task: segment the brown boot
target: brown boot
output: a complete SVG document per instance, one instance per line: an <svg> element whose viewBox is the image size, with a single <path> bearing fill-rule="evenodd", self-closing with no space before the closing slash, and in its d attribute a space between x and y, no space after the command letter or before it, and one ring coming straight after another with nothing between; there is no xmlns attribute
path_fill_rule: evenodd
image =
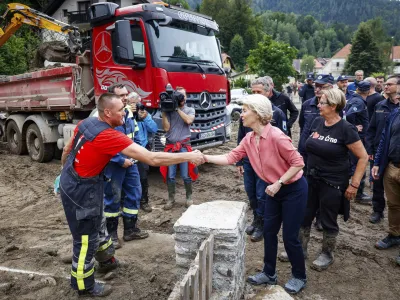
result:
<svg viewBox="0 0 400 300"><path fill-rule="evenodd" d="M123 219L124 225L124 233L123 237L124 241L129 241L139 239L143 239L149 237L149 236L148 232L144 231L142 231L138 228L136 226L137 221L137 217L125 217L124 215Z"/></svg>

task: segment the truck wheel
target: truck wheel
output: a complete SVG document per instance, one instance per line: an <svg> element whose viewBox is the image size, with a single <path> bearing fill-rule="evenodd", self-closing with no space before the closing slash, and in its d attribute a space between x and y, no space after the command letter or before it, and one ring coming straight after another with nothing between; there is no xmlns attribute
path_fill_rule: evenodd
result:
<svg viewBox="0 0 400 300"><path fill-rule="evenodd" d="M240 120L240 116L241 112L240 110L234 110L233 112L232 110L231 116L231 120L235 122L239 121Z"/></svg>
<svg viewBox="0 0 400 300"><path fill-rule="evenodd" d="M19 129L15 121L11 120L7 125L6 129L6 133L7 141L10 151L13 154L19 155L26 154L27 152L27 148L26 141Z"/></svg>
<svg viewBox="0 0 400 300"><path fill-rule="evenodd" d="M31 124L28 128L26 134L26 142L28 150L29 155L33 161L43 163L52 160L54 152L55 143L43 143L43 139L40 130L36 124Z"/></svg>

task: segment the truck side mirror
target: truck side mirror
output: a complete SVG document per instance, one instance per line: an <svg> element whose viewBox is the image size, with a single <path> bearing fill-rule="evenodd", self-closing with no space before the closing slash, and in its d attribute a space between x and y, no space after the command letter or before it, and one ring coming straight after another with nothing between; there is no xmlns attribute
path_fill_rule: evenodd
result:
<svg viewBox="0 0 400 300"><path fill-rule="evenodd" d="M134 52L132 43L131 28L129 20L120 20L115 22L115 36L116 48L115 46L116 51L115 56L117 60L122 63L132 63L134 59Z"/></svg>

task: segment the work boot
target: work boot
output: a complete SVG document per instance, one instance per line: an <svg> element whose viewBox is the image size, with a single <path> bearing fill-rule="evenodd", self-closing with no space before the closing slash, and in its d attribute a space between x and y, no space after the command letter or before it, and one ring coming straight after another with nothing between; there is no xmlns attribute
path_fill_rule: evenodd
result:
<svg viewBox="0 0 400 300"><path fill-rule="evenodd" d="M314 228L318 231L321 231L319 232L323 231L323 229L320 218L319 213L316 217L314 224Z"/></svg>
<svg viewBox="0 0 400 300"><path fill-rule="evenodd" d="M263 240L263 233L264 221L262 216L256 216L255 230L254 231L251 237L251 241L254 242L259 242Z"/></svg>
<svg viewBox="0 0 400 300"><path fill-rule="evenodd" d="M308 257L308 245L310 238L310 234L311 228L309 227L301 227L299 233L299 240L302 246L303 251L304 259L307 259ZM278 259L283 262L289 262L289 259L287 254L286 251L284 251L279 254Z"/></svg>
<svg viewBox="0 0 400 300"><path fill-rule="evenodd" d="M119 260L114 257L113 257L108 260L104 262L99 262L98 266L95 270L99 273L107 273L116 269L120 266Z"/></svg>
<svg viewBox="0 0 400 300"><path fill-rule="evenodd" d="M185 205L187 208L193 204L192 195L192 182L186 182L184 183L186 194L186 203Z"/></svg>
<svg viewBox="0 0 400 300"><path fill-rule="evenodd" d="M380 222L384 217L383 213L379 212L373 212L370 217L369 221L374 224L376 224Z"/></svg>
<svg viewBox="0 0 400 300"><path fill-rule="evenodd" d="M168 198L167 202L164 206L164 210L170 210L175 202L175 182L169 182L167 183L168 189Z"/></svg>
<svg viewBox="0 0 400 300"><path fill-rule="evenodd" d="M391 234L388 234L388 236L381 240L376 243L375 246L377 249L384 250L390 248L390 247L400 245L400 236L395 236Z"/></svg>
<svg viewBox="0 0 400 300"><path fill-rule="evenodd" d="M118 229L118 225L119 217L107 217L106 220L106 225L108 233L110 236L113 243L115 249L118 249L122 247L120 243L119 244L117 229Z"/></svg>
<svg viewBox="0 0 400 300"><path fill-rule="evenodd" d="M252 235L255 229L256 223L256 218L257 218L254 214L252 223L248 226L247 226L245 231L247 235Z"/></svg>
<svg viewBox="0 0 400 300"><path fill-rule="evenodd" d="M333 251L335 250L336 242L336 235L328 234L328 233L324 231L323 235L322 250L318 258L314 261L310 267L315 270L318 271L322 271L328 268L334 261L334 256Z"/></svg>
<svg viewBox="0 0 400 300"><path fill-rule="evenodd" d="M139 239L144 239L148 237L149 236L148 232L144 231L142 231L138 228L136 226L137 221L137 217L128 217L124 216L123 218L124 228L124 233L123 237L124 241L129 241Z"/></svg>
<svg viewBox="0 0 400 300"><path fill-rule="evenodd" d="M364 190L365 186L365 182L362 181L360 184L359 188L356 195L355 201L360 204L363 205L372 205L372 197L365 193Z"/></svg>
<svg viewBox="0 0 400 300"><path fill-rule="evenodd" d="M112 289L111 285L95 282L93 289L90 291L85 291L87 290L82 291L78 291L79 298L80 297L105 297L111 294L112 290Z"/></svg>
<svg viewBox="0 0 400 300"><path fill-rule="evenodd" d="M152 212L152 208L149 204L148 191L148 187L149 187L147 178L141 180L142 192L142 197L140 203L140 208L147 213Z"/></svg>

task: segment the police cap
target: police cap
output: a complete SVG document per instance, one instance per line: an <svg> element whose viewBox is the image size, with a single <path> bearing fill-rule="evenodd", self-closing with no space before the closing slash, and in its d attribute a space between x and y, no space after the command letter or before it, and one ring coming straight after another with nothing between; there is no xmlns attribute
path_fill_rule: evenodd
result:
<svg viewBox="0 0 400 300"><path fill-rule="evenodd" d="M310 80L314 80L314 73L313 72L309 72L308 74L307 72L307 78L305 79Z"/></svg>
<svg viewBox="0 0 400 300"><path fill-rule="evenodd" d="M318 84L333 84L334 82L334 77L331 75L320 74L314 82Z"/></svg>
<svg viewBox="0 0 400 300"><path fill-rule="evenodd" d="M370 90L370 87L371 85L369 81L361 81L357 83L356 82L357 89L361 91L361 92L365 92Z"/></svg>
<svg viewBox="0 0 400 300"><path fill-rule="evenodd" d="M348 80L348 76L346 75L340 75L339 77L338 75L337 81L341 81Z"/></svg>

